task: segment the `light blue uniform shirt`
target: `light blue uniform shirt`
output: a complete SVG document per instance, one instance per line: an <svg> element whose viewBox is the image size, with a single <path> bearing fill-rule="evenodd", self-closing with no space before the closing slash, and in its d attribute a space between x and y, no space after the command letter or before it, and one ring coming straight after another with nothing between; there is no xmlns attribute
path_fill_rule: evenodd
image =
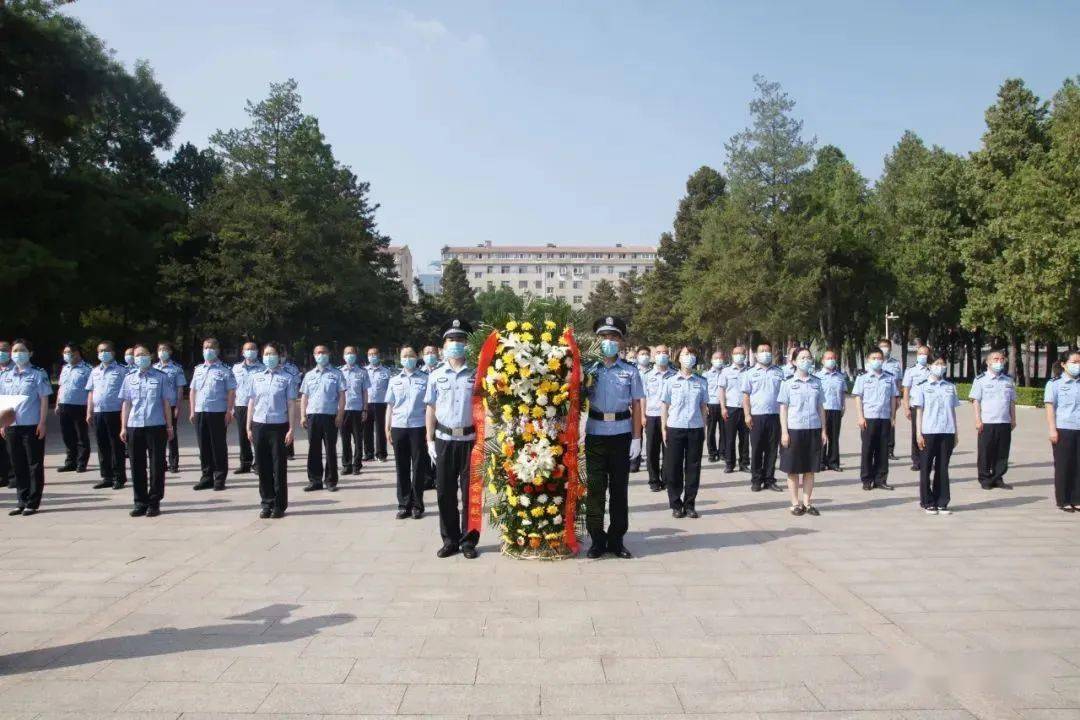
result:
<svg viewBox="0 0 1080 720"><path fill-rule="evenodd" d="M453 429L473 426L472 405L472 395L476 374L474 369L464 365L457 372L447 363L443 363L430 374L424 403L435 406L435 415L437 423ZM465 435L453 436L436 429L436 438L443 440L464 441L471 441L475 439L475 432Z"/></svg>
<svg viewBox="0 0 1080 720"><path fill-rule="evenodd" d="M1011 377L1004 373L995 374L991 371L976 376L969 394L969 399L973 401L979 401L982 423L999 424L1009 424L1012 420L1011 408L1016 396L1015 385Z"/></svg>
<svg viewBox="0 0 1080 720"><path fill-rule="evenodd" d="M83 360L74 365L65 364L60 373L57 404L80 405L84 407L87 403L88 392L87 387L92 370L91 366Z"/></svg>
<svg viewBox="0 0 1080 720"><path fill-rule="evenodd" d="M328 366L324 368L317 367L307 372L301 385L301 392L307 399L305 414L310 415L315 414L336 415L339 399L345 391L345 379L341 372L335 368Z"/></svg>
<svg viewBox="0 0 1080 720"><path fill-rule="evenodd" d="M165 426L166 422L162 402L169 399L172 393L172 380L166 372L154 368L148 368L146 372L137 371L126 375L120 393L120 400L130 402L130 409L127 420L127 426L131 428Z"/></svg>
<svg viewBox="0 0 1080 720"><path fill-rule="evenodd" d="M796 371L795 366L789 364L785 364L782 368L783 375L783 379L787 380L795 375Z"/></svg>
<svg viewBox="0 0 1080 720"><path fill-rule="evenodd" d="M725 404L727 408L742 408L742 381L743 375L746 371L746 366L739 367L733 364L725 367L718 382L718 388L723 388L725 391Z"/></svg>
<svg viewBox="0 0 1080 720"><path fill-rule="evenodd" d="M894 382L898 384L902 381L903 371L899 360L891 356L887 359L883 359L883 363L882 370L890 374L894 377Z"/></svg>
<svg viewBox="0 0 1080 720"><path fill-rule="evenodd" d="M687 377L679 373L663 381L662 402L668 404L667 426L673 428L704 428L704 419L702 412L702 405L707 405L709 398L708 382L705 378L693 374Z"/></svg>
<svg viewBox="0 0 1080 720"><path fill-rule="evenodd" d="M389 369L382 364L376 365L369 364L364 368L368 374L369 384L369 398L371 403L384 403L388 402L386 398L388 388L391 376Z"/></svg>
<svg viewBox="0 0 1080 720"><path fill-rule="evenodd" d="M931 434L956 434L954 410L960 403L955 386L949 381L944 379L936 380L931 379L917 384L913 389L910 406L923 408L923 416L921 430L924 435Z"/></svg>
<svg viewBox="0 0 1080 720"><path fill-rule="evenodd" d="M236 380L230 369L218 360L211 363L202 363L194 369L191 384L191 389L196 392L196 401L195 412L226 412L228 405L227 401L228 391L236 389L237 385Z"/></svg>
<svg viewBox="0 0 1080 720"><path fill-rule="evenodd" d="M390 407L392 428L411 428L424 427L426 423L426 400L429 376L421 370L415 370L410 375L406 370L391 378L387 387L385 401Z"/></svg>
<svg viewBox="0 0 1080 720"><path fill-rule="evenodd" d="M727 365L722 365L718 368L711 367L702 374L708 384L708 404L714 405L719 404L719 385L720 379Z"/></svg>
<svg viewBox="0 0 1080 720"><path fill-rule="evenodd" d="M779 414L778 398L780 386L784 380L782 370L776 366L763 367L758 364L743 374L741 389L742 393L750 396L751 415Z"/></svg>
<svg viewBox="0 0 1080 720"><path fill-rule="evenodd" d="M13 364L9 369L0 374L0 395L14 395L27 397L15 409L14 425L25 426L37 426L41 418L41 407L42 399L52 394L51 382L44 370L29 364L22 370Z"/></svg>
<svg viewBox="0 0 1080 720"><path fill-rule="evenodd" d="M818 377L811 374L805 380L800 378L796 375L784 380L779 391L778 400L779 404L788 406L787 425L789 430L821 429L820 411L824 408L826 394L822 380Z"/></svg>
<svg viewBox="0 0 1080 720"><path fill-rule="evenodd" d="M169 377L170 383L170 391L168 397L170 407L175 407L183 387L187 387L187 383L183 367L178 363L171 359L167 363L159 361L152 366L163 372Z"/></svg>
<svg viewBox="0 0 1080 720"><path fill-rule="evenodd" d="M299 398L300 391L300 387L302 380L302 375L298 367L293 362L286 360L281 363L282 370L289 376L294 386L295 393Z"/></svg>
<svg viewBox="0 0 1080 720"><path fill-rule="evenodd" d="M824 409L833 411L844 410L848 381L848 376L844 371L837 369L831 371L823 368L814 374L821 382L824 393Z"/></svg>
<svg viewBox="0 0 1080 720"><path fill-rule="evenodd" d="M339 368L345 380L346 398L345 410L350 411L363 411L367 403L367 394L370 387L370 380L365 368L359 365L350 365L346 363Z"/></svg>
<svg viewBox="0 0 1080 720"><path fill-rule="evenodd" d="M919 383L930 378L928 366L921 366L916 364L905 369L903 375L901 382L901 387L905 387L909 389L909 401L910 399L910 392L913 387Z"/></svg>
<svg viewBox="0 0 1080 720"><path fill-rule="evenodd" d="M650 417L660 417L662 409L662 395L665 381L677 373L669 366L663 369L656 365L654 368L646 372L643 379L645 398L645 416Z"/></svg>
<svg viewBox="0 0 1080 720"><path fill-rule="evenodd" d="M892 399L899 395L894 376L884 371L879 374L867 372L857 376L852 391L852 395L862 398L863 417L867 419L892 419Z"/></svg>
<svg viewBox="0 0 1080 720"><path fill-rule="evenodd" d="M93 412L119 412L122 405L119 395L124 378L128 373L127 366L114 361L107 364L101 363L93 369L86 389L93 394Z"/></svg>
<svg viewBox="0 0 1080 720"><path fill-rule="evenodd" d="M1055 425L1056 429L1080 430L1080 379L1070 377L1064 372L1060 377L1047 383L1044 392L1044 403L1053 405L1055 413Z"/></svg>
<svg viewBox="0 0 1080 720"><path fill-rule="evenodd" d="M250 398L252 394L252 382L254 375L260 373L266 369L264 364L259 359L249 365L246 360L234 364L231 369L237 384L236 386L235 407L247 407Z"/></svg>
<svg viewBox="0 0 1080 720"><path fill-rule="evenodd" d="M618 413L630 410L631 402L645 397L641 376L634 366L622 360L617 360L609 367L602 362L597 362L588 372L594 379L587 391L591 411L603 413ZM613 421L605 421L588 417L586 425L586 434L605 436L619 435L632 432L632 418Z"/></svg>
<svg viewBox="0 0 1080 720"><path fill-rule="evenodd" d="M282 367L271 370L265 368L251 377L251 393L248 404L254 403L251 419L253 423L268 424L283 424L288 423L289 402L297 400L297 389L292 376Z"/></svg>

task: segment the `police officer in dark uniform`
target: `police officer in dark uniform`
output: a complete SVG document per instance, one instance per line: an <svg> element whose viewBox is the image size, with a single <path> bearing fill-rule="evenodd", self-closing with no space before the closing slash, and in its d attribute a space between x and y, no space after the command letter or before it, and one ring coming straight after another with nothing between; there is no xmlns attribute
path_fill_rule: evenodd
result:
<svg viewBox="0 0 1080 720"><path fill-rule="evenodd" d="M645 398L640 373L634 366L618 358L627 326L621 318L607 316L594 322L594 331L601 340L600 348L603 358L589 369L586 384L590 404L586 426L585 449L587 476L586 526L593 542L587 554L589 558L599 558L607 551L624 560L633 556L623 545L623 538L628 528L628 488L630 459L641 452L641 405L638 401ZM605 532L604 526L605 504L610 493L610 524Z"/></svg>

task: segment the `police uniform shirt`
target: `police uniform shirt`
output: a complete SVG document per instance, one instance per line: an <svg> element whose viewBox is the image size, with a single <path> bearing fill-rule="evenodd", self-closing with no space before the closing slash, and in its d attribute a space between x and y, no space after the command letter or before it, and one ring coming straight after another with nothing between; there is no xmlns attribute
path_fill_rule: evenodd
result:
<svg viewBox="0 0 1080 720"><path fill-rule="evenodd" d="M1044 392L1044 403L1053 405L1055 416L1056 429L1073 430L1080 430L1080 378L1073 378L1064 373L1059 377L1047 383Z"/></svg>
<svg viewBox="0 0 1080 720"><path fill-rule="evenodd" d="M702 404L707 406L709 398L708 380L694 373L688 377L679 373L664 380L661 402L668 403L667 426L673 428L703 428Z"/></svg>
<svg viewBox="0 0 1080 720"><path fill-rule="evenodd" d="M1012 422L1011 406L1016 397L1015 385L1011 377L1004 373L995 374L990 371L977 376L974 381L968 398L973 401L979 401L982 423L999 424L1007 424Z"/></svg>
<svg viewBox="0 0 1080 720"><path fill-rule="evenodd" d="M154 368L149 368L144 372L129 373L125 378L120 393L120 399L131 403L126 426L132 428L162 426L166 425L162 401L168 399L172 392L172 380L166 372Z"/></svg>
<svg viewBox="0 0 1080 720"><path fill-rule="evenodd" d="M901 382L901 386L909 389L909 400L911 390L914 386L923 381L929 379L930 375L928 366L916 364L905 369L903 375Z"/></svg>
<svg viewBox="0 0 1080 720"><path fill-rule="evenodd" d="M469 427L474 425L472 411L472 393L476 375L475 370L466 364L456 371L447 363L443 363L430 374L425 395L425 404L435 406L435 416L438 424L453 429ZM455 436L436 429L436 438L443 440L470 441L475 440L475 433Z"/></svg>
<svg viewBox="0 0 1080 720"><path fill-rule="evenodd" d="M894 376L889 373L883 371L878 374L867 372L857 375L851 395L862 398L863 417L867 419L892 419L892 399L899 395Z"/></svg>
<svg viewBox="0 0 1080 720"><path fill-rule="evenodd" d="M782 370L783 374L783 379L788 379L794 376L796 372L795 366L788 364L783 366Z"/></svg>
<svg viewBox="0 0 1080 720"><path fill-rule="evenodd" d="M844 371L837 369L832 370L822 369L814 374L821 382L824 394L824 409L834 411L843 410L845 405L845 395L847 391L848 377Z"/></svg>
<svg viewBox="0 0 1080 720"><path fill-rule="evenodd" d="M364 411L367 401L367 395L370 385L369 375L364 368L358 365L350 365L346 363L339 368L345 382L346 400L345 411Z"/></svg>
<svg viewBox="0 0 1080 720"><path fill-rule="evenodd" d="M617 360L609 367L602 362L596 363L589 371L593 381L587 391L591 411L602 413L620 413L629 411L632 402L645 397L641 376L635 367L622 360ZM631 417L623 420L605 421L589 417L586 424L586 434L605 436L619 435L631 432Z"/></svg>
<svg viewBox="0 0 1080 720"><path fill-rule="evenodd" d="M65 364L60 373L57 402L61 404L86 406L88 392L87 387L92 370L91 366L84 361L74 365Z"/></svg>
<svg viewBox="0 0 1080 720"><path fill-rule="evenodd" d="M255 375L265 370L265 365L260 361L256 360L255 362L249 364L245 361L238 362L232 366L232 372L237 384L236 385L235 405L238 407L247 407L249 401L252 395L253 387L253 379Z"/></svg>
<svg viewBox="0 0 1080 720"><path fill-rule="evenodd" d="M251 376L251 400L255 400L251 419L253 423L268 424L284 424L288 422L289 402L297 400L297 388L292 376L282 368L265 369Z"/></svg>
<svg viewBox="0 0 1080 720"><path fill-rule="evenodd" d="M121 408L122 402L119 397L123 381L127 374L127 367L114 361L107 363L101 363L92 370L87 387L88 391L93 393L94 412L118 412Z"/></svg>
<svg viewBox="0 0 1080 720"><path fill-rule="evenodd" d="M168 362L159 361L153 365L154 368L163 372L169 377L170 385L169 401L170 407L175 407L181 392L181 388L186 387L187 383L184 371L181 365L170 359Z"/></svg>
<svg viewBox="0 0 1080 720"><path fill-rule="evenodd" d="M742 377L741 393L750 396L751 415L779 414L779 405L777 401L780 388L784 378L781 369L776 366L763 367L759 365L746 371Z"/></svg>
<svg viewBox="0 0 1080 720"><path fill-rule="evenodd" d="M294 386L294 391L299 398L300 386L302 379L302 375L299 369L295 364L288 360L285 360L281 365L282 369L289 377Z"/></svg>
<svg viewBox="0 0 1080 720"><path fill-rule="evenodd" d="M337 413L339 395L345 391L345 380L341 372L335 368L328 366L317 367L307 372L303 379L301 387L301 394L307 397L306 415L319 414L333 415Z"/></svg>
<svg viewBox="0 0 1080 720"><path fill-rule="evenodd" d="M194 369L190 388L196 392L196 403L195 412L225 412L228 406L227 401L228 390L235 390L237 386L236 380L231 370L219 361L201 363Z"/></svg>
<svg viewBox="0 0 1080 720"><path fill-rule="evenodd" d="M903 375L900 361L892 356L887 359L883 359L882 371L891 374L894 378L894 382L900 381Z"/></svg>
<svg viewBox="0 0 1080 720"><path fill-rule="evenodd" d="M44 370L32 365L28 365L21 370L14 364L0 375L0 395L26 396L26 400L22 401L15 409L15 416L14 425L25 425L36 426L40 422L41 403L42 399L52 394L51 382Z"/></svg>
<svg viewBox="0 0 1080 720"><path fill-rule="evenodd" d="M371 403L384 403L388 402L386 398L387 393L391 376L389 369L382 364L376 365L369 364L365 368L368 375L369 383L369 394Z"/></svg>
<svg viewBox="0 0 1080 720"><path fill-rule="evenodd" d="M718 388L724 388L725 392L725 405L729 408L738 408L742 407L742 381L743 373L747 370L746 366L739 367L733 364L724 368L718 381Z"/></svg>
<svg viewBox="0 0 1080 720"><path fill-rule="evenodd" d="M662 397L665 381L677 373L669 366L663 369L657 366L645 373L644 379L645 405L645 413L647 417L660 417L662 410Z"/></svg>
<svg viewBox="0 0 1080 720"><path fill-rule="evenodd" d="M708 385L708 404L719 404L719 385L720 379L726 367L724 364L719 367L711 367L702 374L706 380Z"/></svg>
<svg viewBox="0 0 1080 720"><path fill-rule="evenodd" d="M426 427L426 408L425 401L429 376L421 370L414 370L411 374L404 371L390 379L386 392L385 401L391 408L391 428L409 428Z"/></svg>
<svg viewBox="0 0 1080 720"><path fill-rule="evenodd" d="M923 434L956 434L956 427L953 409L960 404L955 386L949 381L944 379L931 379L917 384L914 388L911 403L912 407L923 407L923 413L921 429Z"/></svg>
<svg viewBox="0 0 1080 720"><path fill-rule="evenodd" d="M820 410L824 408L825 396L824 384L820 378L814 375L809 375L805 380L800 378L796 375L783 381L781 385L778 397L779 404L788 406L787 421L788 430L821 429Z"/></svg>

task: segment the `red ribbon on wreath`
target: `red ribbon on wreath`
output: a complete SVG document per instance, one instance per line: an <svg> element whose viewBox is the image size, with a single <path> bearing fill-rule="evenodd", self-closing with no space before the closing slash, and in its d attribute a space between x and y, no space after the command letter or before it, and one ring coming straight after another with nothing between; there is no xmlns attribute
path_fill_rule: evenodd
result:
<svg viewBox="0 0 1080 720"><path fill-rule="evenodd" d="M486 423L487 419L484 404L484 380L498 347L499 333L494 331L486 338L479 354L472 396L472 417L476 432L476 438L471 456L469 488L468 527L467 535L474 544L479 540L483 511L484 470Z"/></svg>
<svg viewBox="0 0 1080 720"><path fill-rule="evenodd" d="M580 352L571 327L567 327L562 337L569 350L572 363L569 381L569 409L565 427L561 438L563 449L563 464L566 469L566 493L564 503L564 543L574 554L579 550L575 526L575 519L577 502L582 490L579 478L579 470L580 396L582 374Z"/></svg>

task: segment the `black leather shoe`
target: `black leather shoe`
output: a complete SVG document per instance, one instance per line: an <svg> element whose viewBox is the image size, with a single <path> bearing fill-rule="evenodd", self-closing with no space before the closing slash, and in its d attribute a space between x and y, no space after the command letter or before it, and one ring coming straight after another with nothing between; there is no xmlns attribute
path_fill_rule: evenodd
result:
<svg viewBox="0 0 1080 720"><path fill-rule="evenodd" d="M396 519L402 520L411 517L411 512L408 510L399 510L396 514Z"/></svg>
<svg viewBox="0 0 1080 720"><path fill-rule="evenodd" d="M271 510L268 508L262 508L260 512L259 517L263 519L267 519L271 517Z"/></svg>
<svg viewBox="0 0 1080 720"><path fill-rule="evenodd" d="M180 472L179 467L178 465L174 465L169 467L169 472L172 474L179 474Z"/></svg>
<svg viewBox="0 0 1080 720"><path fill-rule="evenodd" d="M25 508L22 513L23 516L30 516L36 514L39 510L36 508Z"/></svg>
<svg viewBox="0 0 1080 720"><path fill-rule="evenodd" d="M147 515L148 511L146 507L135 507L130 513L130 517L139 517Z"/></svg>
<svg viewBox="0 0 1080 720"><path fill-rule="evenodd" d="M23 514L25 510L23 507L18 507L9 511L8 516L15 516Z"/></svg>
<svg viewBox="0 0 1080 720"><path fill-rule="evenodd" d="M806 508L806 514L813 516L820 516L820 513L815 506L809 504Z"/></svg>
<svg viewBox="0 0 1080 720"><path fill-rule="evenodd" d="M87 472L87 468L85 467L77 467L76 469L76 473L79 474Z"/></svg>
<svg viewBox="0 0 1080 720"><path fill-rule="evenodd" d="M740 466L739 469L740 472L751 472L750 467L748 466Z"/></svg>
<svg viewBox="0 0 1080 720"><path fill-rule="evenodd" d="M890 452L888 456L889 460L897 460L899 459L894 453Z"/></svg>
<svg viewBox="0 0 1080 720"><path fill-rule="evenodd" d="M275 519L279 519L283 518L285 514L285 510L273 510L271 514L271 518Z"/></svg>
<svg viewBox="0 0 1080 720"><path fill-rule="evenodd" d="M437 557L442 558L446 558L455 555L459 552L459 548L455 546L442 546L437 552Z"/></svg>
<svg viewBox="0 0 1080 720"><path fill-rule="evenodd" d="M725 473L723 474L732 474L736 471L735 470L734 468L725 468L723 472Z"/></svg>
<svg viewBox="0 0 1080 720"><path fill-rule="evenodd" d="M323 489L323 485L320 483L311 482L302 489L306 492L318 491Z"/></svg>
<svg viewBox="0 0 1080 720"><path fill-rule="evenodd" d="M193 486L193 490L199 491L204 490L211 489L215 486L212 480L201 480Z"/></svg>
<svg viewBox="0 0 1080 720"><path fill-rule="evenodd" d="M881 481L877 483L876 482L875 487L877 488L890 491L894 490L893 486L889 485L886 481Z"/></svg>
<svg viewBox="0 0 1080 720"><path fill-rule="evenodd" d="M156 517L160 516L161 512L159 506L153 506L148 509L146 513L147 517Z"/></svg>
<svg viewBox="0 0 1080 720"><path fill-rule="evenodd" d="M587 557L591 559L598 559L602 557L604 553L604 549L600 545L593 544L587 552Z"/></svg>
<svg viewBox="0 0 1080 720"><path fill-rule="evenodd" d="M241 467L232 472L237 475L247 474L251 472L250 468L241 466Z"/></svg>
<svg viewBox="0 0 1080 720"><path fill-rule="evenodd" d="M421 519L424 515L424 511L422 509L414 508L411 514L412 518L417 520Z"/></svg>
<svg viewBox="0 0 1080 720"><path fill-rule="evenodd" d="M117 490L122 490L125 486L125 480L119 480L113 483L112 489Z"/></svg>
<svg viewBox="0 0 1080 720"><path fill-rule="evenodd" d="M102 480L93 486L93 489L101 489L112 488L113 482L109 480Z"/></svg>
<svg viewBox="0 0 1080 720"><path fill-rule="evenodd" d="M696 509L691 507L686 510L685 513L686 517L693 519L697 519L701 517L700 516Z"/></svg>
<svg viewBox="0 0 1080 720"><path fill-rule="evenodd" d="M463 557L467 559L476 559L478 555L477 550L472 546L463 546L461 550Z"/></svg>
<svg viewBox="0 0 1080 720"><path fill-rule="evenodd" d="M610 551L614 556L623 559L632 559L633 557L632 553L624 547L621 546Z"/></svg>
<svg viewBox="0 0 1080 720"><path fill-rule="evenodd" d="M336 492L338 489L337 483L331 483L333 484L328 483L325 488L330 492Z"/></svg>
<svg viewBox="0 0 1080 720"><path fill-rule="evenodd" d="M74 465L65 465L57 468L56 472L61 473L72 472L76 469Z"/></svg>
<svg viewBox="0 0 1080 720"><path fill-rule="evenodd" d="M865 483L865 481L862 485L862 489L865 491L869 491L873 488L872 487L871 483Z"/></svg>
<svg viewBox="0 0 1080 720"><path fill-rule="evenodd" d="M351 467L343 467L340 472L341 475L349 475L353 474L353 471Z"/></svg>
<svg viewBox="0 0 1080 720"><path fill-rule="evenodd" d="M777 482L771 482L767 485L769 489L775 492L782 492L785 490L779 486Z"/></svg>
<svg viewBox="0 0 1080 720"><path fill-rule="evenodd" d="M910 470L915 471L917 471L916 472L920 470L920 468L918 464L912 463L911 467L910 465Z"/></svg>
<svg viewBox="0 0 1080 720"><path fill-rule="evenodd" d="M752 492L760 492L762 488L763 487L759 484L752 484L751 487Z"/></svg>
<svg viewBox="0 0 1080 720"><path fill-rule="evenodd" d="M679 519L686 517L686 511L680 508L678 509L672 509L672 517Z"/></svg>
<svg viewBox="0 0 1080 720"><path fill-rule="evenodd" d="M1008 490L1013 490L1013 485L1009 484L1002 481L997 483L994 487L1001 489Z"/></svg>
<svg viewBox="0 0 1080 720"><path fill-rule="evenodd" d="M649 487L651 492L660 492L662 488L658 485L650 485Z"/></svg>

